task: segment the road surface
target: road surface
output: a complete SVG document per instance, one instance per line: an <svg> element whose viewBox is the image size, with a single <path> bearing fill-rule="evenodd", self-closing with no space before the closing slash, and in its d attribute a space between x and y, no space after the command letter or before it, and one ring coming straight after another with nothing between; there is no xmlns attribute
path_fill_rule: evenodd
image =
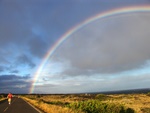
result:
<svg viewBox="0 0 150 113"><path fill-rule="evenodd" d="M7 100L1 101L0 102L0 113L43 113L39 111L34 108L25 101L24 100L20 98L15 97L12 99L12 103L9 105Z"/></svg>

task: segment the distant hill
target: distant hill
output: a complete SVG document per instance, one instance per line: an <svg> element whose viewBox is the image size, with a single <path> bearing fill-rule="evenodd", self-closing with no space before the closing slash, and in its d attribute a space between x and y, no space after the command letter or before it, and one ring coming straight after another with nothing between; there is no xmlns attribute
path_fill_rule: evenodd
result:
<svg viewBox="0 0 150 113"><path fill-rule="evenodd" d="M143 88L141 89L135 89L121 90L110 91L98 92L93 92L90 94L96 94L100 93L105 94L127 94L140 93L146 93L150 92L150 88Z"/></svg>

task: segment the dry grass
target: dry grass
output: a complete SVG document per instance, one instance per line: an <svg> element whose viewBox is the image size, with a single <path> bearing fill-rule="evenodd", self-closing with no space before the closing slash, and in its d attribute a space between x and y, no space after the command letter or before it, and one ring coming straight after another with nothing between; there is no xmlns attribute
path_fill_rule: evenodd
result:
<svg viewBox="0 0 150 113"><path fill-rule="evenodd" d="M23 97L23 99L24 99L33 105L41 110L46 113L76 113L74 111L66 107L59 106L55 105L48 104L38 100L34 100L27 98Z"/></svg>
<svg viewBox="0 0 150 113"><path fill-rule="evenodd" d="M0 101L6 100L6 98L1 98Z"/></svg>
<svg viewBox="0 0 150 113"><path fill-rule="evenodd" d="M50 102L48 101L56 102L69 103L77 101L82 101L90 99L86 97L81 95L80 96L78 95L50 95L46 96L43 96L39 98L45 101L46 101Z"/></svg>
<svg viewBox="0 0 150 113"><path fill-rule="evenodd" d="M0 101L7 99L7 98L2 95L0 95Z"/></svg>
<svg viewBox="0 0 150 113"><path fill-rule="evenodd" d="M110 100L106 100L106 102L120 103L123 104L128 107L133 108L136 112L137 113L150 113L150 112L143 111L143 109L147 108L147 110L150 109L150 96L148 96L145 94L124 94L120 95L108 95L112 98Z"/></svg>
<svg viewBox="0 0 150 113"><path fill-rule="evenodd" d="M47 113L80 113L82 113L78 111L74 111L64 106L67 104L74 102L83 101L93 99L97 99L95 94L94 96L92 95L87 96L85 95L39 95L41 96L33 95L35 96L28 95L27 98L24 98L34 105L42 110ZM116 94L114 95L106 95L105 98L98 100L100 101L108 103L116 103L122 104L127 107L134 109L136 113L150 113L150 96L149 96L146 94Z"/></svg>

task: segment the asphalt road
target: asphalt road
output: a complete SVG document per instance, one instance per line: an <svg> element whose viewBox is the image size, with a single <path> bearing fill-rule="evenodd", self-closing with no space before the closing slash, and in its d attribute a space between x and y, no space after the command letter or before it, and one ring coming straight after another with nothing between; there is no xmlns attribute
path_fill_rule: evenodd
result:
<svg viewBox="0 0 150 113"><path fill-rule="evenodd" d="M0 102L0 113L41 113L41 112L37 110L33 107L27 103L27 102L20 98L15 97L13 98L12 99L12 103L9 105L7 100L1 101Z"/></svg>

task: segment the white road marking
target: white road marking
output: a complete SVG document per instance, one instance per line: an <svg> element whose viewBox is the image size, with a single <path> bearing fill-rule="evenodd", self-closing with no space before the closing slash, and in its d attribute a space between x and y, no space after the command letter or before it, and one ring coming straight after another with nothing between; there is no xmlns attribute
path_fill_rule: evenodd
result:
<svg viewBox="0 0 150 113"><path fill-rule="evenodd" d="M7 112L6 111L9 107L12 103L13 104L16 100L16 99L12 101L11 104L10 103L8 107L5 108L3 112Z"/></svg>
<svg viewBox="0 0 150 113"><path fill-rule="evenodd" d="M8 107L3 111L4 113L8 108Z"/></svg>

